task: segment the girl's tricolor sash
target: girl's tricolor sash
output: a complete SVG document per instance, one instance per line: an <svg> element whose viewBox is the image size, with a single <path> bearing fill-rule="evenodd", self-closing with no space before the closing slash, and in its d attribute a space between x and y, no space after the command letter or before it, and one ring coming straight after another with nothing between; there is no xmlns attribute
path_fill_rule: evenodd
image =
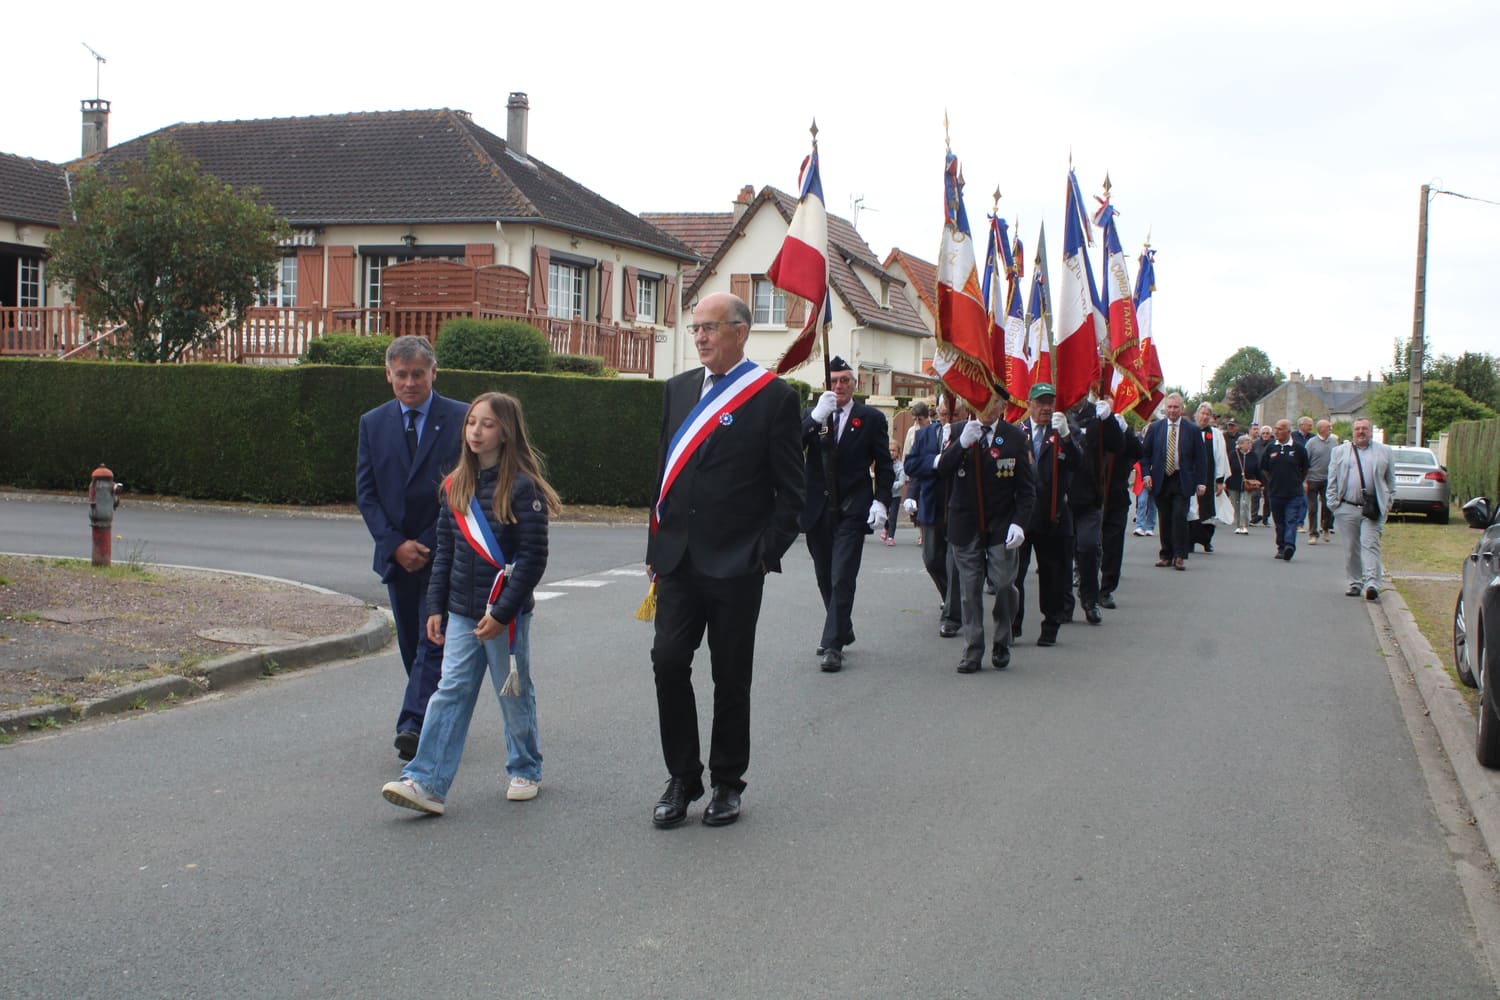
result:
<svg viewBox="0 0 1500 1000"><path fill-rule="evenodd" d="M452 509L457 527L470 546L487 562L498 569L489 593L487 603L493 606L503 588L506 574L506 559L484 513L477 496L472 496L467 511ZM513 659L516 635L516 620L520 612L519 608L507 627L509 673L499 693L503 696L513 696L519 694L519 679ZM444 479L445 495L451 484L451 476Z"/></svg>
<svg viewBox="0 0 1500 1000"><path fill-rule="evenodd" d="M670 442L658 499L652 510L651 531L656 530L669 492L677 477L692 456L717 427L731 425L735 411L776 378L774 373L746 359L725 374L700 400L680 426Z"/></svg>

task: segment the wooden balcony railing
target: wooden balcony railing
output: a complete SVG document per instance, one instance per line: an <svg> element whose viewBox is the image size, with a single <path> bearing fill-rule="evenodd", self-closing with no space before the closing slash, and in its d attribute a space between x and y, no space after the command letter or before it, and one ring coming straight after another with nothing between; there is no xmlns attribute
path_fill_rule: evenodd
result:
<svg viewBox="0 0 1500 1000"><path fill-rule="evenodd" d="M468 308L436 307L399 307L386 309L295 307L253 307L239 326L223 330L215 343L186 351L182 362L212 361L238 363L289 364L305 353L311 340L326 333L421 335L432 341L443 323L452 318L517 319L542 329L553 352L600 356L606 366L623 373L652 375L654 367L654 331L594 322L509 314L481 308L477 304ZM97 357L104 353L103 343L80 350L99 334L87 327L75 306L52 307L0 307L0 355L59 357L74 352L77 357Z"/></svg>

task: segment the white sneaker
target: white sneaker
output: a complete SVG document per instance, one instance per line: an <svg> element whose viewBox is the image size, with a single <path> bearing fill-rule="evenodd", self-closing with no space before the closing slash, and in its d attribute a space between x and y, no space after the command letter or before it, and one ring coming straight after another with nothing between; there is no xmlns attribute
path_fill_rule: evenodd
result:
<svg viewBox="0 0 1500 1000"><path fill-rule="evenodd" d="M1144 537L1146 534L1146 532L1139 528L1134 528L1133 534L1138 537Z"/></svg>
<svg viewBox="0 0 1500 1000"><path fill-rule="evenodd" d="M522 801L534 799L538 795L539 783L530 779L518 776L511 776L507 790L507 799L513 801Z"/></svg>
<svg viewBox="0 0 1500 1000"><path fill-rule="evenodd" d="M1318 533L1314 532L1309 536L1308 541L1308 545L1317 545L1319 541Z"/></svg>
<svg viewBox="0 0 1500 1000"><path fill-rule="evenodd" d="M434 815L442 815L446 809L443 800L431 795L418 783L410 779L402 779L386 783L382 789L383 797L392 803L402 807Z"/></svg>

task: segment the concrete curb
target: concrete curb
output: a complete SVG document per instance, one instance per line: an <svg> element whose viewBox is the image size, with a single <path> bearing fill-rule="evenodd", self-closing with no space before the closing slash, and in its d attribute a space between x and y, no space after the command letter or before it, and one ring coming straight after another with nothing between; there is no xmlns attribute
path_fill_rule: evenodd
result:
<svg viewBox="0 0 1500 1000"><path fill-rule="evenodd" d="M1382 591L1379 604L1395 644L1400 651L1421 696L1487 851L1492 858L1500 859L1500 771L1492 771L1481 766L1475 756L1475 714L1449 674L1445 665L1419 630L1408 607L1395 588Z"/></svg>
<svg viewBox="0 0 1500 1000"><path fill-rule="evenodd" d="M386 611L370 611L365 624L353 632L322 637L298 643L239 651L203 663L200 677L191 678L171 674L119 688L101 697L71 705L59 703L0 712L0 732L15 734L31 729L49 728L48 718L58 723L145 708L207 691L218 691L280 672L369 654L384 648L392 639L391 618Z"/></svg>

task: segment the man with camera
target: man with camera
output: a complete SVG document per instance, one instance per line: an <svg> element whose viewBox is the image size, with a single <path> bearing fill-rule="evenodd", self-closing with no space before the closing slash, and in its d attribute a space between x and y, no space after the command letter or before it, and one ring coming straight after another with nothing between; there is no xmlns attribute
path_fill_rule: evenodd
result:
<svg viewBox="0 0 1500 1000"><path fill-rule="evenodd" d="M1367 600L1377 601L1383 574L1380 555L1381 536L1395 491L1395 474L1391 451L1386 445L1372 441L1372 424L1368 417L1360 417L1353 422L1352 441L1335 447L1330 458L1326 497L1344 547L1348 584L1345 595L1357 598L1362 592Z"/></svg>

